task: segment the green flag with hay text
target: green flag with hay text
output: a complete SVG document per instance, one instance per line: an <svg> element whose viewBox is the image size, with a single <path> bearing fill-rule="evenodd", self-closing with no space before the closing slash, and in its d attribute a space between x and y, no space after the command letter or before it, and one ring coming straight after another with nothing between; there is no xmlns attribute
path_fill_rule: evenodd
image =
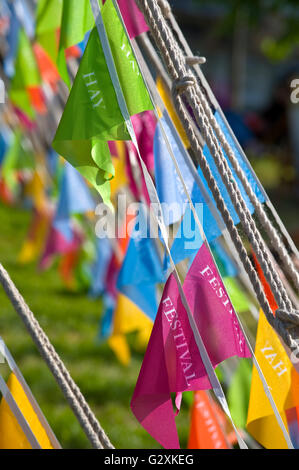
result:
<svg viewBox="0 0 299 470"><path fill-rule="evenodd" d="M94 28L91 33L72 88L53 142L54 149L81 172L99 192L106 203L110 201L110 185L109 180L115 175L107 142L113 140L131 140L124 119L121 113L113 85L106 62L104 53L97 29ZM102 8L103 19L123 92L125 97L130 115L133 115L152 108L152 104L128 39L112 2L108 0Z"/></svg>

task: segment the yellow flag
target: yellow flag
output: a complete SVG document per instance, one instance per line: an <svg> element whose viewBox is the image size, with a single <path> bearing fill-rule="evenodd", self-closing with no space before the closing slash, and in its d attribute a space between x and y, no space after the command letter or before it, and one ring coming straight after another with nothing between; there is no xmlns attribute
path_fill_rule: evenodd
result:
<svg viewBox="0 0 299 470"><path fill-rule="evenodd" d="M161 78L159 76L156 83L158 91L171 118L176 128L178 133L180 136L185 147L187 148L191 147L186 133L183 126L180 121L174 108L168 93Z"/></svg>
<svg viewBox="0 0 299 470"><path fill-rule="evenodd" d="M125 335L126 333L137 331L138 333L138 346L146 346L150 336L153 324L151 320L130 300L122 294L119 294L114 314L114 321L112 334L108 341L109 345L116 355L120 362L127 366L130 361L130 352Z"/></svg>
<svg viewBox="0 0 299 470"><path fill-rule="evenodd" d="M45 185L42 178L40 173L38 171L34 171L32 178L25 187L25 194L31 197L34 203L35 208L38 210L42 210L46 208L47 206L47 199L45 191Z"/></svg>
<svg viewBox="0 0 299 470"><path fill-rule="evenodd" d="M7 385L14 399L40 445L44 449L54 449L46 433L30 403L21 385L15 375L12 373L9 378ZM30 449L32 448L16 419L4 398L2 398L0 406L0 449Z"/></svg>
<svg viewBox="0 0 299 470"><path fill-rule="evenodd" d="M24 242L18 256L18 261L23 264L29 263L36 260L40 255L44 247L48 231L50 227L50 216L46 213L34 212L33 217L30 228L27 238Z"/></svg>
<svg viewBox="0 0 299 470"><path fill-rule="evenodd" d="M125 142L121 141L115 141L118 156L112 156L112 160L115 171L115 177L111 180L110 184L111 188L111 197L113 198L115 194L121 187L125 186L128 182L126 171L126 162L125 157L126 155Z"/></svg>
<svg viewBox="0 0 299 470"><path fill-rule="evenodd" d="M286 353L277 335L268 322L263 312L260 311L255 350L255 355L258 362L264 375L278 410L287 430L287 422L285 410L299 405L299 375L296 371ZM269 401L265 394L262 384L255 367L253 368L250 397L247 421L247 428L250 434L264 447L268 449L286 449L287 445L282 432L278 424Z"/></svg>

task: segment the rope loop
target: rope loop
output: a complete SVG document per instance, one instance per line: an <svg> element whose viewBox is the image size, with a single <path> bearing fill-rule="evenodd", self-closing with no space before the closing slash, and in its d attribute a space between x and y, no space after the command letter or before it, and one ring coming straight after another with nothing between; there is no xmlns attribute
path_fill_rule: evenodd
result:
<svg viewBox="0 0 299 470"><path fill-rule="evenodd" d="M201 65L205 63L206 63L206 58L202 56L187 56L185 59L187 65L192 66L197 65L197 64Z"/></svg>
<svg viewBox="0 0 299 470"><path fill-rule="evenodd" d="M196 83L196 81L194 77L192 76L186 76L182 78L177 78L177 79L173 81L172 90L172 95L175 96L176 94L180 94L184 92L190 86L194 86Z"/></svg>

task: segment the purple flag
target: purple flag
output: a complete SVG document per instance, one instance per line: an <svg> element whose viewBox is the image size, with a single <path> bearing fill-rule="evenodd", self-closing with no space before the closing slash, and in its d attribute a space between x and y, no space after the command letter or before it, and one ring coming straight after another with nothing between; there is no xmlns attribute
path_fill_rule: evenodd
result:
<svg viewBox="0 0 299 470"><path fill-rule="evenodd" d="M135 416L146 430L165 448L179 448L179 443L171 397L171 392L177 395L176 404L178 408L182 391L203 390L212 388L190 326L187 313L181 301L175 276L171 274L165 286L162 298L149 342L132 399L131 408ZM227 358L236 355L240 357L249 357L250 353L245 344L245 339L241 331L233 308L228 298L223 284L207 247L203 243L188 273L183 287L186 297L211 361L214 367Z"/></svg>

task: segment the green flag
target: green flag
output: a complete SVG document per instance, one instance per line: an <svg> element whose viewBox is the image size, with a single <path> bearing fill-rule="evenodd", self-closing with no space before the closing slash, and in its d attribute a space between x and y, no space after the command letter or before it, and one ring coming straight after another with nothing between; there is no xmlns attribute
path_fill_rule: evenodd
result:
<svg viewBox="0 0 299 470"><path fill-rule="evenodd" d="M32 119L34 119L35 115L34 111L31 105L29 96L27 90L30 87L36 87L40 85L41 81L39 71L33 50L32 49L31 44L24 30L20 28L14 75L9 92L9 97L13 104L19 108Z"/></svg>
<svg viewBox="0 0 299 470"><path fill-rule="evenodd" d="M15 73L11 85L13 89L23 89L27 87L34 86L39 86L41 82L39 71L35 56L29 39L23 29L20 29L19 33L19 37L18 46L15 64Z"/></svg>
<svg viewBox="0 0 299 470"><path fill-rule="evenodd" d="M34 120L36 116L35 111L32 106L31 103L28 92L24 89L22 90L18 90L10 89L9 92L9 98L12 103L24 113L32 120Z"/></svg>
<svg viewBox="0 0 299 470"><path fill-rule="evenodd" d="M245 358L240 361L235 372L230 384L227 394L227 398L232 417L237 427L245 429L246 427L247 416L249 400L251 384L252 364L250 359Z"/></svg>
<svg viewBox="0 0 299 470"><path fill-rule="evenodd" d="M128 38L112 2L112 0L107 0L102 8L102 15L113 56L118 75L130 115L136 114L146 110L153 109L152 103L145 87L143 79Z"/></svg>
<svg viewBox="0 0 299 470"><path fill-rule="evenodd" d="M108 203L110 196L110 185L109 180L114 173L107 141L112 140L129 140L130 137L118 104L116 94L112 83L102 47L96 27L91 33L67 103L53 142L53 146L57 152L65 158L83 174L96 188L102 196L104 201ZM144 83L129 42L124 32L120 21L111 2L108 0L102 9L105 24L110 42L116 44L115 39L119 39L119 47L114 47L114 59L118 70L121 83L127 102L130 115L152 108L151 102L146 90ZM123 44L127 52L124 54ZM111 22L115 22L113 28ZM128 52L131 56L128 60Z"/></svg>
<svg viewBox="0 0 299 470"><path fill-rule="evenodd" d="M36 15L36 40L44 49L49 55L54 62L56 62L58 53L58 35L57 30L61 27L62 14L63 0L38 0Z"/></svg>
<svg viewBox="0 0 299 470"><path fill-rule="evenodd" d="M223 281L230 298L235 309L238 313L242 313L248 311L250 308L249 301L247 297L243 292L240 287L237 281L234 277L227 277L227 276L223 278Z"/></svg>
<svg viewBox="0 0 299 470"><path fill-rule="evenodd" d="M86 33L93 28L95 23L89 0L63 0L62 20L61 23L59 49L57 63L60 75L67 85L70 86L70 81L66 65L65 50L66 49L77 44L83 40Z"/></svg>
<svg viewBox="0 0 299 470"><path fill-rule="evenodd" d="M55 30L59 28L61 23L63 0L38 0L36 14L36 34L37 38L51 31Z"/></svg>

